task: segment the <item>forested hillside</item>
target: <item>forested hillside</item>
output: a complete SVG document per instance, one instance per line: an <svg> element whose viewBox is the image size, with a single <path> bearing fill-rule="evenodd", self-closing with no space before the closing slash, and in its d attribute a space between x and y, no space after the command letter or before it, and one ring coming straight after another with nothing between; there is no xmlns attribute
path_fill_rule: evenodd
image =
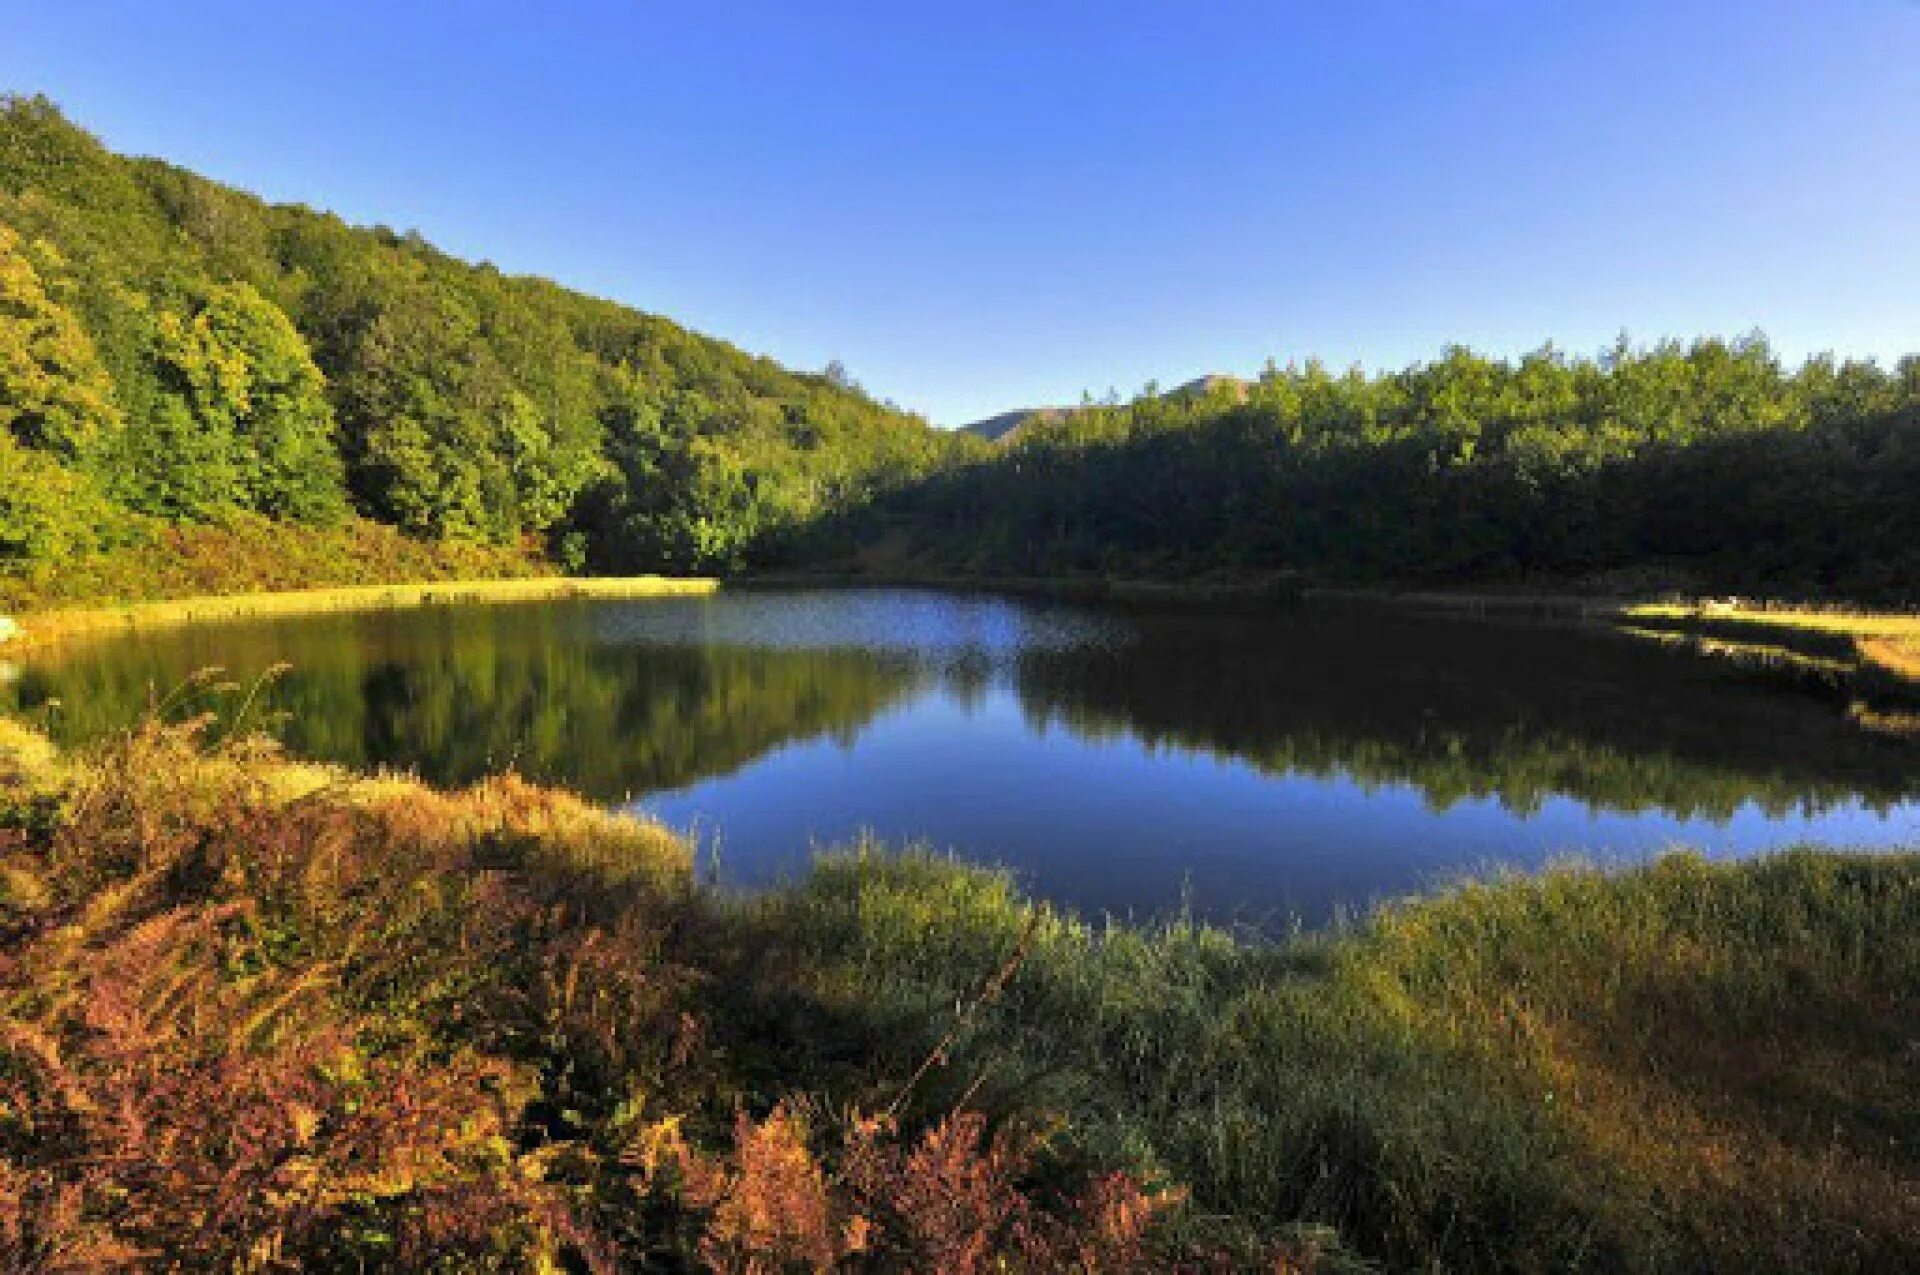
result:
<svg viewBox="0 0 1920 1275"><path fill-rule="evenodd" d="M866 396L841 373L798 374L650 314L445 256L416 235L350 227L332 215L268 203L161 162L115 156L42 99L0 98L0 587L0 601L529 570L706 571L858 564L899 573L1164 576L1290 572L1316 580L1704 589L1912 600L1920 574L1920 357L1892 367L1822 358L1788 369L1761 339L1617 347L1596 358L1544 350L1512 362L1453 348L1434 361L1384 375L1274 366L1255 382L1217 376L1127 403L1031 414L998 446L964 431L943 432Z"/></svg>
<svg viewBox="0 0 1920 1275"><path fill-rule="evenodd" d="M1317 364L1270 369L1254 383L1217 378L1178 391L1030 422L990 457L958 466L819 529L813 551L821 557L886 542L890 560L929 570L1035 575L1296 572L1311 579L1407 583L1514 582L1633 589L1735 590L1909 601L1920 595L1920 356L1893 367L1821 357L1789 370L1760 338L1634 347L1625 341L1596 359L1544 350L1512 362L1453 348L1434 361L1389 374L1337 373Z"/></svg>
<svg viewBox="0 0 1920 1275"><path fill-rule="evenodd" d="M0 424L0 575L47 579L112 549L125 554L192 527L315 528L323 544L383 546L384 557L413 564L384 526L424 544L514 547L572 568L701 570L737 568L753 543L927 469L967 443L873 400L837 376L798 374L650 314L445 256L417 235L351 227L327 213L271 204L158 161L117 157L43 99L0 98Z"/></svg>

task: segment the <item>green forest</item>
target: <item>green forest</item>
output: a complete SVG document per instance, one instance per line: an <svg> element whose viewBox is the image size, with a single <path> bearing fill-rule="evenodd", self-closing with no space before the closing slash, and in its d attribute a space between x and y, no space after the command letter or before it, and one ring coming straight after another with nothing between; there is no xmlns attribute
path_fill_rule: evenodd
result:
<svg viewBox="0 0 1920 1275"><path fill-rule="evenodd" d="M1726 591L1906 602L1920 568L1920 356L1887 366L1823 355L1790 368L1761 337L1618 345L1592 357L1545 348L1512 361L1457 348L1399 372L1335 371L1315 361L1037 416L1000 444L934 427L862 392L839 367L803 374L624 306L444 255L416 234L357 227L304 207L274 205L159 161L116 156L41 97L0 103L0 575L0 600L143 594L446 574L851 569L905 575L1129 576L1274 575L1357 583L1516 583L1633 593ZM259 563L185 576L167 567L195 554L241 564L249 552L300 565L277 575Z"/></svg>
<svg viewBox="0 0 1920 1275"><path fill-rule="evenodd" d="M417 235L358 228L301 206L277 206L155 160L117 157L43 98L0 99L0 469L0 568L17 578L75 570L91 556L125 554L178 528L232 527L343 546L393 530L428 545L508 547L573 570L735 571L758 542L930 470L972 444L862 394L839 369L798 374L644 312L443 255Z"/></svg>
<svg viewBox="0 0 1920 1275"><path fill-rule="evenodd" d="M891 541L894 555L941 571L1020 575L1102 574L1148 578L1206 573L1294 572L1316 580L1391 583L1530 581L1627 593L1727 591L1909 602L1920 565L1920 356L1893 367L1821 356L1788 369L1760 336L1636 347L1624 340L1598 357L1572 357L1548 347L1511 362L1452 347L1434 361L1391 373L1335 372L1318 363L1269 368L1254 382L1212 377L1200 387L1032 419L988 459L960 463L817 528L821 554Z"/></svg>

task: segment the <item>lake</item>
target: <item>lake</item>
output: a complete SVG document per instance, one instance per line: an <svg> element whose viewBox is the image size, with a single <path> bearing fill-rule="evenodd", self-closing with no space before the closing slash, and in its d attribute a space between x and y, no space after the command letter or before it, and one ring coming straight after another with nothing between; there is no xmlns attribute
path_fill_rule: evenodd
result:
<svg viewBox="0 0 1920 1275"><path fill-rule="evenodd" d="M717 878L751 888L801 872L814 850L871 835L1012 868L1031 892L1085 912L1150 917L1177 910L1267 928L1317 922L1469 873L1574 855L1628 862L1681 843L1724 857L1806 841L1877 846L1920 843L1920 749L1857 730L1838 701L1605 630L1479 622L1370 609L1305 608L1255 614L1139 609L928 590L752 590L701 598L448 607L159 629L85 642L9 671L0 696L72 742L124 725L157 701L178 714L208 702L187 680L212 665L245 684L277 664L290 665L252 704L295 753L357 766L396 765L449 785L507 767L692 831Z"/></svg>

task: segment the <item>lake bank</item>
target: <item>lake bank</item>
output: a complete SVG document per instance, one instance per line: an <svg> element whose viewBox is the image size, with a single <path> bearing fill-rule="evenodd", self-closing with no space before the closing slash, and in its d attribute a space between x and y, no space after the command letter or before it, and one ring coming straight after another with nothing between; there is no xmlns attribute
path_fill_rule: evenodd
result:
<svg viewBox="0 0 1920 1275"><path fill-rule="evenodd" d="M512 779L451 791L284 762L250 747L152 727L75 755L12 725L0 731L0 914L13 958L0 972L8 1016L5 1198L20 1202L27 1239L91 1261L121 1246L203 1260L260 1246L322 1265L414 1249L636 1260L718 1253L770 1262L860 1252L934 1269L968 1238L1021 1214L1037 1245L1021 1268L1052 1269L1063 1251L1105 1271L1202 1261L1208 1269L1346 1270L1349 1260L1510 1270L1898 1267L1920 1260L1911 1040L1920 1030L1920 855L1787 854L1717 866L1683 855L1619 874L1569 866L1382 908L1358 926L1263 943L1195 925L1094 926L1027 902L1004 875L872 848L826 858L805 880L748 900L696 888L677 838ZM933 1225L941 1164L986 1194L957 1233ZM172 1147L163 1178L137 1171L149 1137ZM213 1204L229 1210L217 1237L191 1220Z"/></svg>
<svg viewBox="0 0 1920 1275"><path fill-rule="evenodd" d="M203 596L93 608L55 609L20 615L13 641L19 648L91 635L231 620L470 604L523 603L573 599L628 599L709 594L719 589L719 581L704 577L539 577L353 586Z"/></svg>
<svg viewBox="0 0 1920 1275"><path fill-rule="evenodd" d="M559 574L532 543L434 542L407 536L395 528L353 516L333 525L307 526L229 510L214 522L174 525L152 518L136 518L114 527L112 545L50 561L9 556L0 561L0 613L19 614L202 597L391 584L549 577Z"/></svg>

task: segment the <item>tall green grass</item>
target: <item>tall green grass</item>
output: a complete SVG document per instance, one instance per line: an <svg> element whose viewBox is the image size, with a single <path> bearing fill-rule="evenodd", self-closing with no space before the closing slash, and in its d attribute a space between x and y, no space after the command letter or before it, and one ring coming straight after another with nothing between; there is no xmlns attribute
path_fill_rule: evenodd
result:
<svg viewBox="0 0 1920 1275"><path fill-rule="evenodd" d="M1920 1102L1891 1080L1911 1068L1920 1011L1920 858L1803 851L1735 865L1679 855L1620 874L1575 867L1459 887L1437 898L1388 908L1356 928L1267 944L1185 922L1149 930L1042 915L1017 980L951 1055L922 1101L930 1110L960 1099L1058 1121L1082 1153L1188 1185L1193 1204L1183 1224L1211 1233L1258 1232L1280 1221L1333 1228L1353 1249L1391 1266L1485 1269L1872 1268L1920 1262ZM879 1083L930 1043L953 1005L1019 941L1033 913L1006 878L923 856L892 857L869 848L825 859L806 882L748 908L793 984L842 1035L822 1043L792 1014L791 1066L829 1087Z"/></svg>

